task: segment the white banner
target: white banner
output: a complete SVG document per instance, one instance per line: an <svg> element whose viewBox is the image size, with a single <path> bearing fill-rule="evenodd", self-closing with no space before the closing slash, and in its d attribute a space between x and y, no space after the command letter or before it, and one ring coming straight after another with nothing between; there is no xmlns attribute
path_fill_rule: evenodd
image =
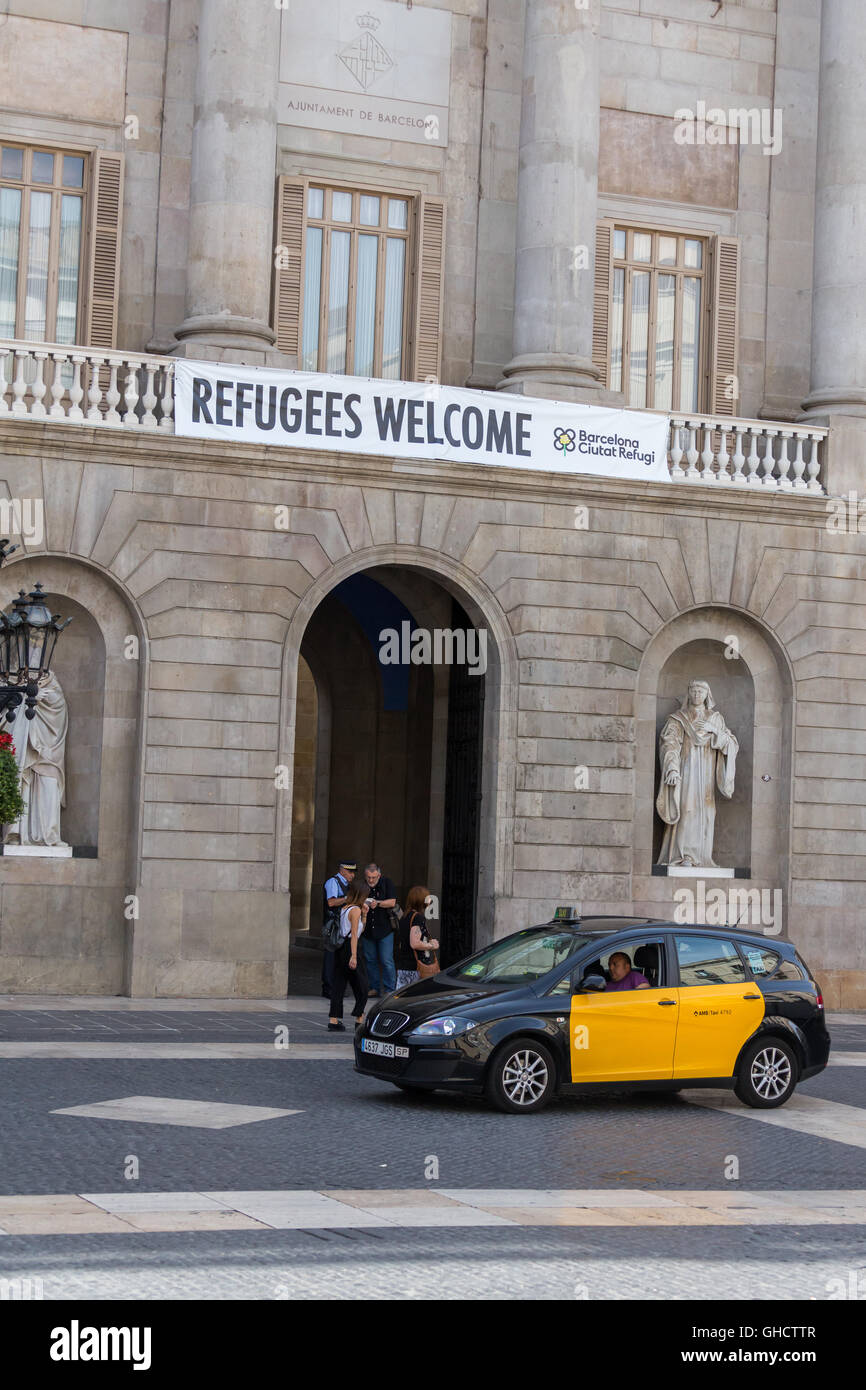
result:
<svg viewBox="0 0 866 1390"><path fill-rule="evenodd" d="M656 414L550 401L545 399L427 384L306 373L177 359L175 370L175 431L179 436L421 460L440 460L661 482L670 482L667 460L668 417Z"/></svg>

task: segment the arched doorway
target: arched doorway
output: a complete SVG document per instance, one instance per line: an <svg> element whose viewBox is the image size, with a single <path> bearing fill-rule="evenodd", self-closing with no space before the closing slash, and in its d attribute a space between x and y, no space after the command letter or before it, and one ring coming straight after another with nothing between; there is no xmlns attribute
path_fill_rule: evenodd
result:
<svg viewBox="0 0 866 1390"><path fill-rule="evenodd" d="M492 936L493 892L497 874L496 807L501 801L496 751L501 732L502 665L497 641L477 603L446 577L415 565L387 563L337 576L309 614L297 640L297 679L291 735L292 797L288 875L292 917L289 991L318 993L320 962L318 944L323 902L322 886L344 855L363 865L374 860L396 884L401 900L412 884L426 883L441 909L436 923L445 963L458 959Z"/></svg>

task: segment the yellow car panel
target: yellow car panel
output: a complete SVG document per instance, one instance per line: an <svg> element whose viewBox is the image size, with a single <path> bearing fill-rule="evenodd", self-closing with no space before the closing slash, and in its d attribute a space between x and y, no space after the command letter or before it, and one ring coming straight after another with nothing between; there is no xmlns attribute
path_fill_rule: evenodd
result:
<svg viewBox="0 0 866 1390"><path fill-rule="evenodd" d="M677 1028L677 989L649 989L579 993L572 996L570 1015L570 1055L572 1083L630 1080L658 1080L672 1078Z"/></svg>
<svg viewBox="0 0 866 1390"><path fill-rule="evenodd" d="M737 983L694 985L675 990L679 1004L673 1074L674 1078L703 1078L730 1077L741 1048L758 1027L765 1014L764 996L754 984L746 981Z"/></svg>

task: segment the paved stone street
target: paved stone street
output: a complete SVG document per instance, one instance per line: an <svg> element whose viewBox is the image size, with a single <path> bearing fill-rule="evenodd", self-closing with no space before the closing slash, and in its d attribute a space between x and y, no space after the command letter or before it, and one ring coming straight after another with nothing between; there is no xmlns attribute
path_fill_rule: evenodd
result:
<svg viewBox="0 0 866 1390"><path fill-rule="evenodd" d="M671 1096L625 1095L559 1101L537 1117L502 1116L476 1100L439 1093L417 1101L353 1072L347 1035L329 1036L318 1000L173 1002L163 1010L143 1001L0 1001L0 1089L4 1118L0 1180L0 1278L41 1280L44 1298L317 1298L342 1293L356 1297L823 1299L866 1295L866 1022L849 1015L830 1020L833 1064L777 1112L751 1112L725 1093L702 1091Z"/></svg>

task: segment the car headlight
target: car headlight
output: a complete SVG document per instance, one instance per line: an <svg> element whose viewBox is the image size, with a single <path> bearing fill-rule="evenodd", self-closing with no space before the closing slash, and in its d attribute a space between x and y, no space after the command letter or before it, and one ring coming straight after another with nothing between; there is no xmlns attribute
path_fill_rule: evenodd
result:
<svg viewBox="0 0 866 1390"><path fill-rule="evenodd" d="M464 1017L457 1017L447 1016L428 1020L418 1026L411 1032L410 1037L450 1037L466 1032L476 1026L475 1021Z"/></svg>

